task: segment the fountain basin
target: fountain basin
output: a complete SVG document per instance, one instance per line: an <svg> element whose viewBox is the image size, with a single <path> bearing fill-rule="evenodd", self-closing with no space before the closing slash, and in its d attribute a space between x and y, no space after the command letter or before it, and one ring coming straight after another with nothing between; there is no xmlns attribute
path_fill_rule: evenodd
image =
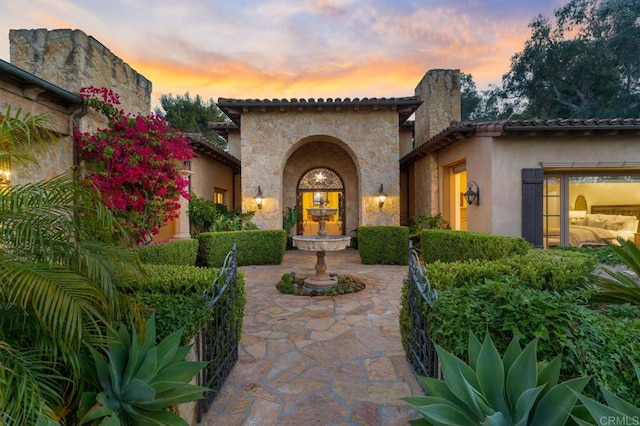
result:
<svg viewBox="0 0 640 426"><path fill-rule="evenodd" d="M351 237L348 236L332 235L322 237L315 235L298 235L293 237L293 245L301 250L312 251L337 251L345 249L349 246Z"/></svg>
<svg viewBox="0 0 640 426"><path fill-rule="evenodd" d="M336 208L330 208L320 207L318 208L307 208L307 211L309 215L316 217L329 217L334 215L337 214L338 209Z"/></svg>

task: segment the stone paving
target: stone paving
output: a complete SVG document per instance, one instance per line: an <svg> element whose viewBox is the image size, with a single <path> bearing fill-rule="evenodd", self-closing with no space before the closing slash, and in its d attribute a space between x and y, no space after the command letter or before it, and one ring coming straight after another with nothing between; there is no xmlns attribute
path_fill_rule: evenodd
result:
<svg viewBox="0 0 640 426"><path fill-rule="evenodd" d="M405 357L400 341L398 318L402 281L406 274L407 266L363 265L356 250L326 253L327 271L356 276L366 283L366 288L358 293L337 296L307 297L280 294L275 286L282 274L293 271L302 276L314 275L315 252L287 251L281 265L240 267L245 276L247 303L238 362L201 423L209 425L405 425L416 416L416 412L399 398L421 394L421 390Z"/></svg>

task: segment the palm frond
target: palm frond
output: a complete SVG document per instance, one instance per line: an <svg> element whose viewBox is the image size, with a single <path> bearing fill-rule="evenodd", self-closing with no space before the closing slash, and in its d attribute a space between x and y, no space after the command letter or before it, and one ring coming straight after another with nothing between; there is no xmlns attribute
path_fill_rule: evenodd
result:
<svg viewBox="0 0 640 426"><path fill-rule="evenodd" d="M631 241L618 238L617 241L619 245L608 243L613 253L619 257L630 270L634 272L635 277L623 272L614 271L608 268L602 268L609 276L600 276L595 279L600 291L592 296L592 302L603 304L611 303L618 304L628 303L640 305L640 263L640 249Z"/></svg>
<svg viewBox="0 0 640 426"><path fill-rule="evenodd" d="M55 407L62 405L61 386L67 379L60 372L55 370L55 364L51 364L50 360L42 357L42 354L36 351L29 350L21 352L13 348L6 342L0 340L0 421L4 424L35 424L39 416L56 421Z"/></svg>

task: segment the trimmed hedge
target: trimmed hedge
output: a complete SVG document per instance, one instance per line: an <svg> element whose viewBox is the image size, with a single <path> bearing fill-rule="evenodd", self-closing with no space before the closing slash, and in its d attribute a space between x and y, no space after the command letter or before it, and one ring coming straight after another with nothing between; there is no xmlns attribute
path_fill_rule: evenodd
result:
<svg viewBox="0 0 640 426"><path fill-rule="evenodd" d="M139 247L134 250L139 256L140 260L144 263L149 264L161 264L180 265L195 266L198 248L198 239L187 239L185 240L173 241L169 242Z"/></svg>
<svg viewBox="0 0 640 426"><path fill-rule="evenodd" d="M420 236L420 246L424 262L431 263L439 260L443 262L463 261L475 259L482 260L493 260L515 255L521 255L527 253L531 247L530 243L520 237L509 237L480 233L434 229L423 230Z"/></svg>
<svg viewBox="0 0 640 426"><path fill-rule="evenodd" d="M407 264L407 260L409 235L409 228L402 226L362 226L358 228L358 248L361 260L363 264L388 264L403 265Z"/></svg>
<svg viewBox="0 0 640 426"><path fill-rule="evenodd" d="M218 232L202 233L198 235L200 253L205 266L216 267L221 267L227 254L235 241L237 245L236 256L238 265L281 264L286 248L287 232L283 230L244 230L242 231Z"/></svg>
<svg viewBox="0 0 640 426"><path fill-rule="evenodd" d="M135 301L148 307L150 314L155 311L158 338L162 339L177 329L183 328L182 343L186 344L196 335L205 323L212 320L214 314L214 310L205 306L202 295L206 291L211 292L213 282L218 274L218 270L214 268L201 268L193 266L165 265L150 265L144 265L145 274L142 278L132 275L119 275L116 280L118 288L125 293L130 295ZM244 313L246 299L244 287L244 276L239 269L238 274L238 296L236 300L226 301L221 299L218 303L227 304L232 308L232 321L239 324L241 330Z"/></svg>
<svg viewBox="0 0 640 426"><path fill-rule="evenodd" d="M621 316L621 309L597 311L588 308L587 301L592 289L560 292L533 289L515 279L505 278L501 281L487 281L478 285L456 288L451 286L439 291L438 300L426 318L427 331L438 345L466 360L469 330L481 337L487 330L491 335L499 351L504 351L514 335L525 341L539 338L538 357L548 361L558 354L562 355L561 380L587 375L594 377L584 392L590 396L600 398L598 385L602 385L619 396L636 405L640 405L640 387L632 364L640 365L640 307L625 307ZM402 339L406 351L406 343L410 336L405 286L400 321Z"/></svg>
<svg viewBox="0 0 640 426"><path fill-rule="evenodd" d="M438 289L453 287L466 287L480 284L488 280L506 280L514 278L532 288L542 290L550 290L561 291L585 288L589 282L587 278L596 267L596 263L593 256L579 252L532 249L525 254L492 261L478 260L473 260L466 262L454 262L446 263L439 261L426 265L428 275L431 285Z"/></svg>

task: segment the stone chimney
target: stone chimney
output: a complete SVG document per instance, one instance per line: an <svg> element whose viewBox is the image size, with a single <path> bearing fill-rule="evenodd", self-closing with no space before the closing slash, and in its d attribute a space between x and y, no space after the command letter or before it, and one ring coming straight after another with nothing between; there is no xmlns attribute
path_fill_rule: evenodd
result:
<svg viewBox="0 0 640 426"><path fill-rule="evenodd" d="M78 93L80 88L89 86L110 88L120 96L121 107L125 112L146 114L150 112L152 84L149 80L137 72L98 41L80 30L62 29L55 30L39 29L20 29L9 31L10 49L10 60L12 64L32 74L73 93Z"/></svg>
<svg viewBox="0 0 640 426"><path fill-rule="evenodd" d="M415 113L415 147L423 144L435 135L448 127L452 121L461 121L461 93L460 70L438 69L436 70L429 70L415 88L415 94L423 103Z"/></svg>

